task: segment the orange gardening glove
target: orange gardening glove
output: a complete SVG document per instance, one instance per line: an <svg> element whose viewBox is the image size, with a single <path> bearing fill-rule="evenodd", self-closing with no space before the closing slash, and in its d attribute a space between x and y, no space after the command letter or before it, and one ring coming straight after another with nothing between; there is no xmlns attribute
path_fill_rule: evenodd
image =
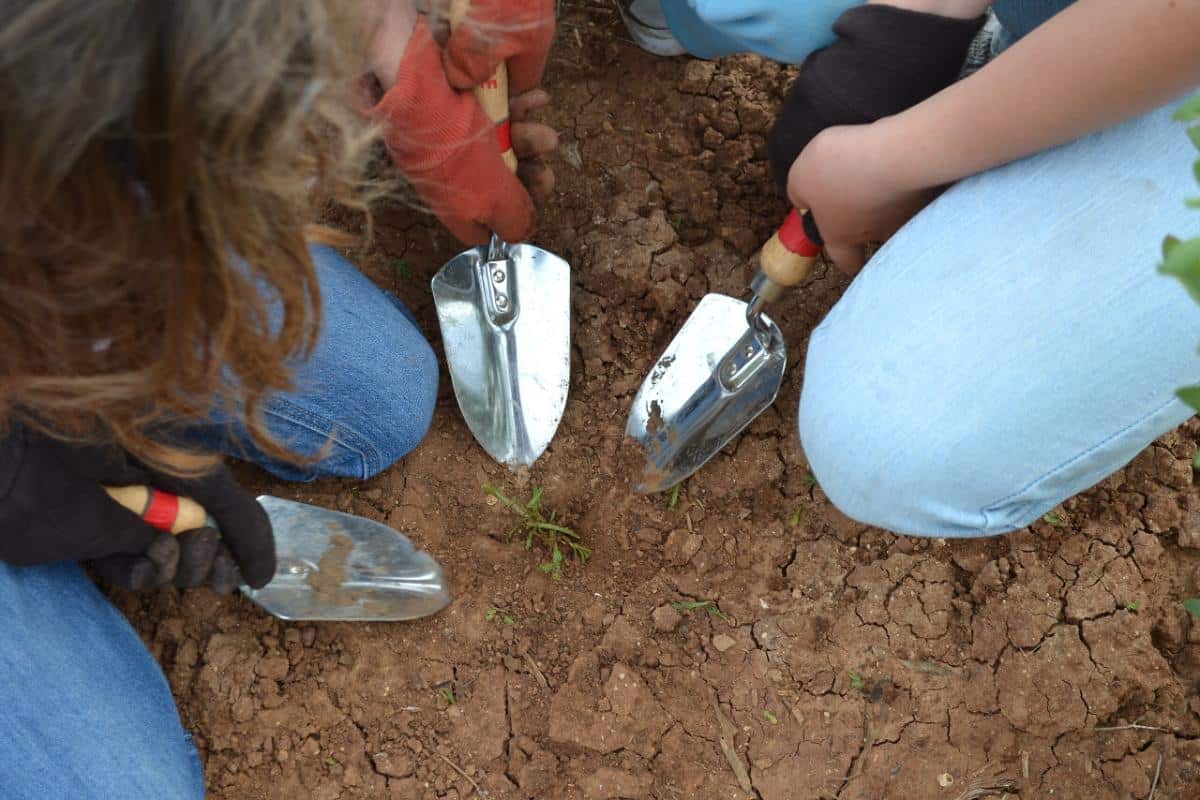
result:
<svg viewBox="0 0 1200 800"><path fill-rule="evenodd" d="M503 162L498 134L471 91L458 91L450 86L442 65L442 52L423 17L419 17L398 70L395 83L373 108L385 125L384 139L394 162L424 202L458 240L471 246L486 243L493 231L507 242L518 242L528 238L533 229L534 205L528 191Z"/></svg>
<svg viewBox="0 0 1200 800"><path fill-rule="evenodd" d="M514 96L539 87L555 32L555 0L472 0L460 24L451 32L443 54L445 72L451 85L459 89L467 89L489 80L502 60L507 64L511 92Z"/></svg>

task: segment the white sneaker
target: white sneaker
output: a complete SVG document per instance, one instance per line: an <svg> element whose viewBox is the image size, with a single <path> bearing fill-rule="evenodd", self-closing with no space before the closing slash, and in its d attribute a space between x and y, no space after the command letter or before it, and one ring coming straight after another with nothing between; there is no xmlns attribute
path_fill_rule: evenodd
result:
<svg viewBox="0 0 1200 800"><path fill-rule="evenodd" d="M660 0L617 0L618 9L625 26L633 40L640 48L652 54L660 56L675 56L685 54L686 50L671 32L667 24Z"/></svg>

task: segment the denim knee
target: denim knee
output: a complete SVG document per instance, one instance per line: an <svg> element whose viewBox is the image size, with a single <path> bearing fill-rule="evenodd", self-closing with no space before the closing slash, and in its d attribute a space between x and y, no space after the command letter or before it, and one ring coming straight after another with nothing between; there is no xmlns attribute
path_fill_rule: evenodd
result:
<svg viewBox="0 0 1200 800"><path fill-rule="evenodd" d="M392 420L397 424L380 427L376 446L379 452L378 464L372 465L365 477L371 477L390 466L416 448L426 437L431 426L436 406L439 381L439 369L436 355L428 342L422 339L418 344L409 346L403 355L403 364L398 357L392 367L392 374L400 378L393 382L394 391L381 394L378 400L377 419Z"/></svg>
<svg viewBox="0 0 1200 800"><path fill-rule="evenodd" d="M878 378L839 359L837 336L825 335L819 327L810 341L797 423L802 447L816 480L835 507L857 521L899 534L946 537L974 537L1004 532L996 528L973 498L987 491L986 462L972 463L975 454L987 446L983 442L951 441L943 436L937 413L925 411L932 405L920 396L898 398L879 391Z"/></svg>

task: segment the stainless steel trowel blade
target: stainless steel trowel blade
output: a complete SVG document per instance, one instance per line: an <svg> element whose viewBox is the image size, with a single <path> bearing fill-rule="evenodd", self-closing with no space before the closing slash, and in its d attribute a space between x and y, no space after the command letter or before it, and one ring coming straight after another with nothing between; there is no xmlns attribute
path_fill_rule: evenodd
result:
<svg viewBox="0 0 1200 800"><path fill-rule="evenodd" d="M459 407L474 437L493 458L511 468L531 465L547 447L558 427L567 399L570 374L570 267L564 260L546 250L527 244L507 245L506 274L497 282L496 263L488 261L487 247L472 248L451 259L431 280L448 367Z"/></svg>
<svg viewBox="0 0 1200 800"><path fill-rule="evenodd" d="M275 616L289 620L354 621L395 621L415 619L435 614L451 601L440 566L428 553L416 550L408 538L388 526L370 519L270 496L257 498L270 518L276 539L277 565L275 577L264 588L256 590L242 585L241 592Z"/></svg>
<svg viewBox="0 0 1200 800"><path fill-rule="evenodd" d="M774 402L783 379L787 359L785 342L776 324L762 314L758 331L750 328L746 320L747 303L721 294L708 294L702 299L644 381L634 401L625 434L639 442L646 454L646 467L635 482L635 490L644 494L668 489L695 472Z"/></svg>

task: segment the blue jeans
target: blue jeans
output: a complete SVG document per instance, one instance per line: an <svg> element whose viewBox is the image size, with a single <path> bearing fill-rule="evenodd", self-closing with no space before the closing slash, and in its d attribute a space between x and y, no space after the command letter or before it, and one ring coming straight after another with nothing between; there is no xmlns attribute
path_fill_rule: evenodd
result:
<svg viewBox="0 0 1200 800"><path fill-rule="evenodd" d="M74 562L18 569L0 562L0 769L0 799L17 800L68 798L75 800L179 800L205 797L204 773L189 735L184 731L164 674L130 626ZM427 433L436 397L438 377L435 355L403 305L381 291L330 248L313 248L324 304L325 326L313 357L298 368L296 393L270 400L265 409L271 431L305 452L316 452L331 438L332 446L322 461L301 469L265 460L263 467L288 480L337 475L364 478L380 472L414 447ZM254 457L254 449L238 445L245 428L208 427L204 435L227 452Z"/></svg>
<svg viewBox="0 0 1200 800"><path fill-rule="evenodd" d="M1164 235L1194 233L1197 219L1182 201L1194 193L1193 150L1182 127L1170 119L1174 103L1132 121L962 181L909 222L882 247L810 337L798 418L802 445L815 475L833 503L854 519L899 533L951 537L985 536L1017 530L1116 471L1157 438L1193 415L1174 395L1176 388L1200 381L1200 310L1176 281L1156 274ZM743 21L713 28L696 11L715 19L732 4L707 0L665 0L681 25L676 36L713 56L750 48L796 62L830 41L829 23L854 2L835 0L805 3L787 37L774 37L751 26L753 3L737 4ZM1002 26L1001 49L1070 4L1069 0L999 0L993 7Z"/></svg>

